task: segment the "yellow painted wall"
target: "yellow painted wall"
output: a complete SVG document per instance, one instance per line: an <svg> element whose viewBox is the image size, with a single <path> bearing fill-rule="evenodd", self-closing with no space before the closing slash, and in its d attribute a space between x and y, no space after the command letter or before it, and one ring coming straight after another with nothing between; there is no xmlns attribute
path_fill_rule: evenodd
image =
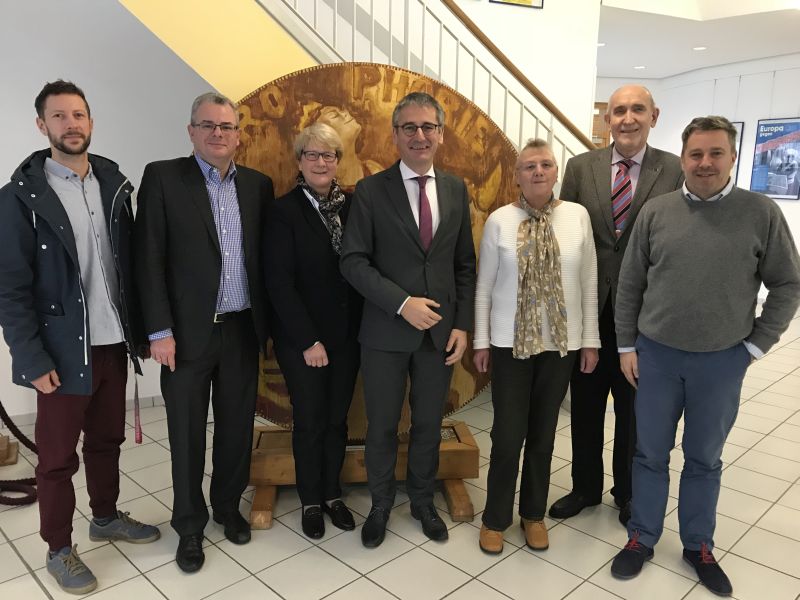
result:
<svg viewBox="0 0 800 600"><path fill-rule="evenodd" d="M267 82L294 71L316 65L316 61L254 0L119 0L121 4L146 26L175 53L218 91L236 101Z"/></svg>

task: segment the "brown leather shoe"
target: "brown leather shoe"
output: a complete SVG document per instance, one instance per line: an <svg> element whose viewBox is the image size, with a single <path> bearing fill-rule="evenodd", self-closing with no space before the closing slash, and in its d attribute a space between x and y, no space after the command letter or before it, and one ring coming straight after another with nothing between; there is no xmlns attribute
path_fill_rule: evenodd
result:
<svg viewBox="0 0 800 600"><path fill-rule="evenodd" d="M503 548L503 532L489 529L483 524L480 530L479 543L480 549L484 552L490 554L498 554L502 552Z"/></svg>
<svg viewBox="0 0 800 600"><path fill-rule="evenodd" d="M545 550L549 547L548 532L543 520L530 520L522 518L520 521L521 527L524 531L526 540L526 545L533 550Z"/></svg>

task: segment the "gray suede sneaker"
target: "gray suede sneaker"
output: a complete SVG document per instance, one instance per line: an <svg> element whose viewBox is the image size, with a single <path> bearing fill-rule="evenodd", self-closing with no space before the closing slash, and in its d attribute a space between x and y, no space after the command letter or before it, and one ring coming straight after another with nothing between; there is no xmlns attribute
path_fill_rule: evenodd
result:
<svg viewBox="0 0 800 600"><path fill-rule="evenodd" d="M48 552L46 559L46 569L54 578L63 591L73 594L86 594L97 588L97 581L90 569L83 562L77 552L77 544L70 547L66 547L55 553Z"/></svg>
<svg viewBox="0 0 800 600"><path fill-rule="evenodd" d="M117 511L117 517L105 525L98 525L93 518L90 523L89 536L91 541L124 541L139 544L149 543L160 539L160 532L157 527L141 523L130 517L128 512Z"/></svg>

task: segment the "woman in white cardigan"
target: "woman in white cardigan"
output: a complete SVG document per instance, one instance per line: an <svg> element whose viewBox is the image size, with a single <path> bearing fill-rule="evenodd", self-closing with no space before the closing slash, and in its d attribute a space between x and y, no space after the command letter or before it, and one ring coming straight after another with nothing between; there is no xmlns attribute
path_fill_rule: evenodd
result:
<svg viewBox="0 0 800 600"><path fill-rule="evenodd" d="M491 364L494 416L487 499L479 543L483 551L496 554L503 550L503 532L512 522L520 452L525 445L518 512L528 547L543 551L549 544L544 519L558 412L577 359L583 372L590 373L598 362L597 265L589 214L581 205L556 199L552 192L558 176L558 165L546 141L530 140L519 154L514 179L520 190L519 200L492 212L485 225L481 243L475 307L474 363L479 371L486 372Z"/></svg>

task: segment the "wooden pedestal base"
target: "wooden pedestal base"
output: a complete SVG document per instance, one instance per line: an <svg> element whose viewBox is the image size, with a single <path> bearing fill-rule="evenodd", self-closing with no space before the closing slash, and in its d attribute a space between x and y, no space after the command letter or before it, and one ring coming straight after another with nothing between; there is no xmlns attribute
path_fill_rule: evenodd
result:
<svg viewBox="0 0 800 600"><path fill-rule="evenodd" d="M266 529L271 528L278 486L295 484L295 473L291 442L291 432L275 426L259 426L255 428L251 467L250 484L256 487L250 518L251 528L256 529ZM442 426L442 438L437 478L443 481L445 499L453 521L473 521L474 509L462 479L478 477L479 449L468 428L463 422L445 421ZM367 481L363 446L348 446L341 475L342 483L363 483ZM404 481L407 469L408 443L407 436L400 436L395 478Z"/></svg>
<svg viewBox="0 0 800 600"><path fill-rule="evenodd" d="M18 453L19 445L17 441L12 441L6 436L0 435L0 466L4 466L16 464L18 459Z"/></svg>

